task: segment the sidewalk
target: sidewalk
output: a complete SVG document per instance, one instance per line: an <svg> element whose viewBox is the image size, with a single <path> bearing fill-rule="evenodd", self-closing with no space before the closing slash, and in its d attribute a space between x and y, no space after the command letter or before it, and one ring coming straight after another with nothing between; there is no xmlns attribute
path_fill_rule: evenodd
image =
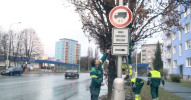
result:
<svg viewBox="0 0 191 100"><path fill-rule="evenodd" d="M184 86L171 82L169 82L165 81L165 83L164 90L165 90L176 95L185 99L186 100L191 100L191 88ZM145 80L146 82L147 80L147 78L145 77L139 77ZM161 87L162 89L162 84Z"/></svg>
<svg viewBox="0 0 191 100"><path fill-rule="evenodd" d="M171 82L166 82L165 80L165 85L164 90L165 90L172 93L185 99L186 100L191 100L191 88L184 86Z"/></svg>

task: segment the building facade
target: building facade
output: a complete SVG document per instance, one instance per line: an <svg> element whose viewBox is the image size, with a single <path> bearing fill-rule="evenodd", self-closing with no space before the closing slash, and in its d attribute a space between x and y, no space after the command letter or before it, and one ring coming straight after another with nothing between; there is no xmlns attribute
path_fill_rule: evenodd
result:
<svg viewBox="0 0 191 100"><path fill-rule="evenodd" d="M163 45L164 45L162 49L163 51L163 58L162 56L163 62L163 68L168 70L169 74L172 74L173 73L172 58L172 32L166 31L165 30L163 37L162 36L163 40Z"/></svg>
<svg viewBox="0 0 191 100"><path fill-rule="evenodd" d="M149 67L153 67L153 66L152 62L154 57L155 57L155 53L157 44L144 44L142 45L141 46L141 63L148 63L149 65ZM162 48L162 43L161 46Z"/></svg>
<svg viewBox="0 0 191 100"><path fill-rule="evenodd" d="M191 73L191 8L189 7L185 13L181 14L180 20L180 24L183 26L183 29L180 29L172 34L172 55L173 53L172 61L173 73L176 74L181 74L185 79L190 77ZM178 10L184 9L184 6L182 5L181 4L178 8Z"/></svg>
<svg viewBox="0 0 191 100"><path fill-rule="evenodd" d="M64 62L66 63L77 64L80 59L81 55L80 56L81 50L81 45L77 43L79 42L71 39L62 38L64 39L60 39L60 41L56 42L55 55L55 60L58 61Z"/></svg>

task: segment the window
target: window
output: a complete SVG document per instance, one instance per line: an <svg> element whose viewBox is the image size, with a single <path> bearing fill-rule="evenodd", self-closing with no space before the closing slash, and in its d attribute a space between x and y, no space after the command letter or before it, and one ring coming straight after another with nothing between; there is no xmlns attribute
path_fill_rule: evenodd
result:
<svg viewBox="0 0 191 100"><path fill-rule="evenodd" d="M177 53L176 52L176 46L174 46L173 49L173 54Z"/></svg>
<svg viewBox="0 0 191 100"><path fill-rule="evenodd" d="M189 6L187 10L184 14L184 17L187 17L188 14L190 14L190 8Z"/></svg>
<svg viewBox="0 0 191 100"><path fill-rule="evenodd" d="M174 60L173 63L173 67L176 68L177 64L177 60Z"/></svg>
<svg viewBox="0 0 191 100"><path fill-rule="evenodd" d="M178 11L182 10L181 9L180 5L178 5Z"/></svg>
<svg viewBox="0 0 191 100"><path fill-rule="evenodd" d="M178 8L179 13L181 10L181 5L179 3ZM179 24L181 24L181 16L179 16Z"/></svg>
<svg viewBox="0 0 191 100"><path fill-rule="evenodd" d="M173 33L172 37L174 41L176 38L176 33Z"/></svg>
<svg viewBox="0 0 191 100"><path fill-rule="evenodd" d="M180 44L179 47L179 56L182 56L182 44Z"/></svg>
<svg viewBox="0 0 191 100"><path fill-rule="evenodd" d="M191 49L191 40L189 40L185 42L185 45L186 49L185 47L186 50Z"/></svg>
<svg viewBox="0 0 191 100"><path fill-rule="evenodd" d="M181 34L181 30L177 31L179 32L179 40L180 42L182 37Z"/></svg>
<svg viewBox="0 0 191 100"><path fill-rule="evenodd" d="M169 62L168 67L171 68L171 62ZM175 67L176 67L176 66L175 65Z"/></svg>
<svg viewBox="0 0 191 100"><path fill-rule="evenodd" d="M186 24L185 24L184 28L185 32L186 33L190 32L191 28L190 30L190 23Z"/></svg>
<svg viewBox="0 0 191 100"><path fill-rule="evenodd" d="M146 50L142 50L142 52L146 52Z"/></svg>
<svg viewBox="0 0 191 100"><path fill-rule="evenodd" d="M187 58L186 61L186 67L191 67L191 58Z"/></svg>

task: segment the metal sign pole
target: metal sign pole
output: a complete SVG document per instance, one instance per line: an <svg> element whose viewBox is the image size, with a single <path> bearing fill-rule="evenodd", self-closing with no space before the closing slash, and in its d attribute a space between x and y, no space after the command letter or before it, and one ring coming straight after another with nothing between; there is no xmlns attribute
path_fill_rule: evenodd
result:
<svg viewBox="0 0 191 100"><path fill-rule="evenodd" d="M114 94L114 98L112 99L117 100L125 100L125 94L124 85L124 81L122 77L122 55L118 55L117 64L117 77L114 81L114 85L113 83L114 87L114 91L113 89ZM123 6L123 0L119 0L119 6Z"/></svg>
<svg viewBox="0 0 191 100"><path fill-rule="evenodd" d="M123 6L123 0L119 0L119 6Z"/></svg>
<svg viewBox="0 0 191 100"><path fill-rule="evenodd" d="M122 56L120 55L119 54L118 59L117 72L117 78L122 78Z"/></svg>
<svg viewBox="0 0 191 100"><path fill-rule="evenodd" d="M113 89L112 100L125 100L125 88L124 90L125 84L124 79L122 77L122 56L127 56L129 53L129 30L126 28L125 27L131 23L132 19L132 13L128 7L123 6L123 0L119 0L119 6L114 7L110 12L109 15L109 19L112 25L116 27L112 29L112 55L116 55L117 57L117 79L116 77L113 83Z"/></svg>

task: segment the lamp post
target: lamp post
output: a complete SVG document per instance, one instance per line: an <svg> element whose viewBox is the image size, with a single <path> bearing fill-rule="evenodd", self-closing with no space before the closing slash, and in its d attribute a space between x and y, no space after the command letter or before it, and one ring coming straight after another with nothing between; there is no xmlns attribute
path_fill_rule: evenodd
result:
<svg viewBox="0 0 191 100"><path fill-rule="evenodd" d="M136 67L135 74L135 78L137 78L137 46L136 48Z"/></svg>
<svg viewBox="0 0 191 100"><path fill-rule="evenodd" d="M20 24L22 22L17 22L19 23L12 23L9 28L10 32L9 36L8 34L8 40L9 38L8 42L9 40L7 53L6 66L6 70L9 66L9 58L10 46L11 36L10 36L12 32L11 27L12 25L16 24Z"/></svg>

